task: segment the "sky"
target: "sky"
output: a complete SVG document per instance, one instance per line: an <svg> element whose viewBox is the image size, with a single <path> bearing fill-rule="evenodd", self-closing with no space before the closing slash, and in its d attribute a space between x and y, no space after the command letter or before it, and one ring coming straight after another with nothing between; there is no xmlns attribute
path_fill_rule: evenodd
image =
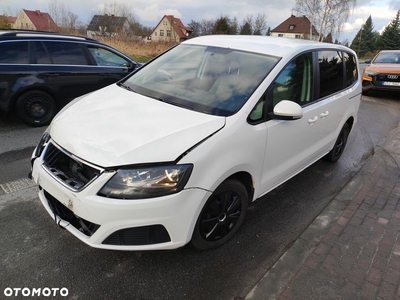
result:
<svg viewBox="0 0 400 300"><path fill-rule="evenodd" d="M120 3L130 7L140 23L146 26L153 27L157 24L164 15L173 15L181 20L185 26L192 20L198 21L205 20L215 20L222 16L236 17L240 25L245 17L251 14L254 18L260 13L265 13L267 20L267 26L272 29L291 16L293 8L295 4L295 0L247 0L243 1L235 0L202 0L198 1L178 0L0 0L0 14L15 15L22 9L48 11L50 2L55 1L60 4L79 17L79 20L85 24L89 23L91 18L96 12L101 11L105 4ZM347 40L350 44L361 27L364 22L371 16L374 29L379 32L394 19L398 10L400 10L400 0L357 0L357 6L354 10L350 12L350 17L347 23L345 23L338 40L342 42Z"/></svg>

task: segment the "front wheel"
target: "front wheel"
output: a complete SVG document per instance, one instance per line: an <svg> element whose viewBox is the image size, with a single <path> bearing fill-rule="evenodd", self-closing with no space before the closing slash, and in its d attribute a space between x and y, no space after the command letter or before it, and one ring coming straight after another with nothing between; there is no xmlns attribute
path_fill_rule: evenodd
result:
<svg viewBox="0 0 400 300"><path fill-rule="evenodd" d="M211 249L221 245L230 239L238 229L244 220L249 201L247 191L244 185L240 182L236 180L226 180L215 190L206 203L202 210L195 226L191 242L197 249L204 250Z"/></svg>
<svg viewBox="0 0 400 300"><path fill-rule="evenodd" d="M17 113L20 118L27 124L34 127L43 126L49 124L52 119L56 113L57 109L56 104L53 98L48 94L42 91L38 90L34 90L25 93L20 96L17 101Z"/></svg>
<svg viewBox="0 0 400 300"><path fill-rule="evenodd" d="M345 123L337 139L333 148L324 158L326 161L331 162L333 163L338 161L338 160L341 156L345 148L350 130L348 123Z"/></svg>

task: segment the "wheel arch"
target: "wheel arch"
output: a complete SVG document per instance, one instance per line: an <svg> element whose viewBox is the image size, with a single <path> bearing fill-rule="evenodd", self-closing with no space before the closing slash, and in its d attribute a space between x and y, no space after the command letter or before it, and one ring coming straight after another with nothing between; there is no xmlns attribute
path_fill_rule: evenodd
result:
<svg viewBox="0 0 400 300"><path fill-rule="evenodd" d="M249 202L250 204L253 200L254 194L254 188L253 179L250 173L243 171L241 171L233 174L224 180L225 181L231 179L232 179L236 180L242 183L245 187L247 191L248 195Z"/></svg>
<svg viewBox="0 0 400 300"><path fill-rule="evenodd" d="M15 93L12 97L10 103L10 109L13 113L17 113L17 103L19 98L24 94L31 91L39 91L44 92L48 94L53 98L57 109L58 111L60 108L55 94L51 89L41 86L30 86L28 87L23 89Z"/></svg>

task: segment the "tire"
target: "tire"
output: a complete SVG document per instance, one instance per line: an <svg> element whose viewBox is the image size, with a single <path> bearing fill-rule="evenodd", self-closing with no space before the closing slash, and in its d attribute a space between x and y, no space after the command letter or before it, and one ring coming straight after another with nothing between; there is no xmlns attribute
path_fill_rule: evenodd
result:
<svg viewBox="0 0 400 300"><path fill-rule="evenodd" d="M233 236L240 226L243 223L248 205L248 193L244 185L240 182L236 180L225 180L214 192L207 201L200 214L195 226L191 242L197 249L204 250L215 248L221 245L227 241Z"/></svg>
<svg viewBox="0 0 400 300"><path fill-rule="evenodd" d="M327 161L333 163L337 162L338 160L341 156L345 148L350 130L348 123L345 123L337 139L333 148L323 159Z"/></svg>
<svg viewBox="0 0 400 300"><path fill-rule="evenodd" d="M30 91L23 94L18 98L16 107L18 115L24 123L31 126L36 127L47 125L51 122L57 111L57 107L53 98L48 94L42 91L34 90L35 91Z"/></svg>

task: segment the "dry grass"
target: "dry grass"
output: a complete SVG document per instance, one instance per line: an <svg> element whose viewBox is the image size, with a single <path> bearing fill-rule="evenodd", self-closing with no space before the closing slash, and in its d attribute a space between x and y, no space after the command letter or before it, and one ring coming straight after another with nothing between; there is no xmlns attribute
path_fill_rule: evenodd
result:
<svg viewBox="0 0 400 300"><path fill-rule="evenodd" d="M146 62L151 59L165 51L175 45L175 43L148 42L148 43L140 41L121 38L120 39L114 38L102 38L96 37L97 40L110 46L115 48L139 62Z"/></svg>

